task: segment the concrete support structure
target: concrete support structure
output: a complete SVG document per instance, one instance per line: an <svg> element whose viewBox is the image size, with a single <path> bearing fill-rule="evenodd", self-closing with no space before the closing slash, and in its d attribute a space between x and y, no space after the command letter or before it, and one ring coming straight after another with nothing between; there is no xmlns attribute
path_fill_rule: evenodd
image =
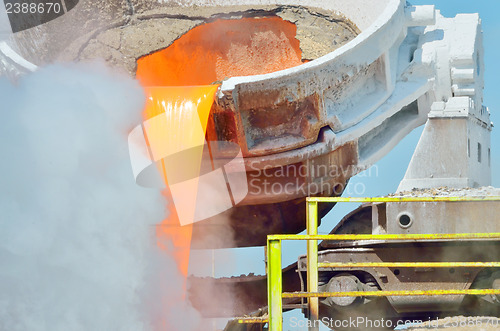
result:
<svg viewBox="0 0 500 331"><path fill-rule="evenodd" d="M436 67L436 78L435 101L431 103L427 122L404 178L399 186L398 191L406 191L415 188L430 188L444 186L459 188L487 186L491 184L490 149L490 133L492 125L488 108L482 105L484 81L483 46L480 18L477 14L461 14L452 19L439 19L434 31L434 41L426 43L422 48L435 47L437 55L448 54L450 67L444 68ZM454 25L454 32L449 40L461 40L461 42L444 43L445 38L438 38L437 34ZM451 90L443 87L451 86Z"/></svg>
<svg viewBox="0 0 500 331"><path fill-rule="evenodd" d="M489 112L487 108L480 105L476 105L469 96L450 98L448 102L437 102L433 104L425 127L404 178L400 184L398 191L406 191L416 188L428 188L444 186L455 188L489 186L491 182L491 160L490 133L492 125L489 119Z"/></svg>

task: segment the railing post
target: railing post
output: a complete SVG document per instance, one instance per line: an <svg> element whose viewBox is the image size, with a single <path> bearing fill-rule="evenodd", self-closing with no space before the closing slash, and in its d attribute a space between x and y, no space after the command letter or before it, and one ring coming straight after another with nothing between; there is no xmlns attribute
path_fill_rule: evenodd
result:
<svg viewBox="0 0 500 331"><path fill-rule="evenodd" d="M281 260L282 256L281 253L281 240L277 239L268 239L267 244L268 276L267 274L268 286L268 297L269 327L269 331L283 331L282 304L282 273Z"/></svg>
<svg viewBox="0 0 500 331"><path fill-rule="evenodd" d="M317 240L307 240L307 291L313 293L318 293L318 253ZM307 201L307 212L306 216L307 220L307 235L317 235L318 221L318 202L314 201ZM309 329L311 331L315 331L319 330L319 297L312 297L308 299L309 318L311 322Z"/></svg>

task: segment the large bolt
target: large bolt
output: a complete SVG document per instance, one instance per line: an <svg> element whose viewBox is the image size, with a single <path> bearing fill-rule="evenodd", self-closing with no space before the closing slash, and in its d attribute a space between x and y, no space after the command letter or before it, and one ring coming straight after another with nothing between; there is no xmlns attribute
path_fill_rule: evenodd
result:
<svg viewBox="0 0 500 331"><path fill-rule="evenodd" d="M331 278L327 285L326 291L330 292L343 292L362 291L364 290L362 284L358 278L353 275L341 274L342 275L337 275ZM332 306L342 307L346 307L359 304L363 302L363 297L328 297L326 301Z"/></svg>

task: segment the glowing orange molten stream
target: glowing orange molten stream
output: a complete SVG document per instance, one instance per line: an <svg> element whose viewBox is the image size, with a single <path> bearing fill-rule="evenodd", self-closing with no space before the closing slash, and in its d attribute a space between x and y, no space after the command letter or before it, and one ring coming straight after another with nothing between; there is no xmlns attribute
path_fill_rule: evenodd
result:
<svg viewBox="0 0 500 331"><path fill-rule="evenodd" d="M231 77L263 74L289 68L302 64L299 41L295 38L297 26L278 17L269 18L245 18L238 20L219 20L193 28L167 48L139 59L137 70L137 77L144 86L176 86L205 85Z"/></svg>
<svg viewBox="0 0 500 331"><path fill-rule="evenodd" d="M161 112L168 111L172 121L179 123L188 122L179 108L173 107L161 107L161 101L172 104L184 97L184 102L197 104L200 99L207 95L208 102L200 103L196 110L205 131L209 112L215 97L217 85L199 86L192 85L207 85L230 77L262 74L289 68L302 64L299 42L296 38L296 25L276 17L266 18L245 18L237 20L219 20L193 28L167 48L141 58L137 62L137 79L147 88L148 100L143 115L145 120L157 115ZM156 230L160 247L168 251L177 261L179 269L185 277L188 273L192 225L181 227L173 203L168 203L169 215ZM169 134L185 138L182 131L182 125L169 125ZM153 86L184 86L184 88L156 90ZM156 142L149 136L150 147ZM169 196L168 189L163 194ZM164 172L165 182L167 176ZM173 243L173 247L168 243Z"/></svg>
<svg viewBox="0 0 500 331"><path fill-rule="evenodd" d="M173 155L177 152L195 147L203 146L209 114L219 85L209 85L205 86L167 87L145 87L146 103L143 113L145 121L165 112L167 121L158 122L162 124L153 125L145 123L147 143L152 154ZM159 240L159 246L175 258L182 274L187 276L191 241L192 225L180 226L178 215L168 189L163 193L168 201L169 215L157 229L157 236ZM189 159L184 161L176 160L179 164L181 171L190 174L199 174L203 148L199 148L195 150L197 155L190 155ZM175 174L168 173L166 169L172 169L172 164L165 165L165 158L158 162L158 168L168 188L168 179L176 181ZM184 191L187 197L192 197L193 205L183 206L176 205L176 208L192 208L193 214L195 207L197 188L195 187L188 192Z"/></svg>

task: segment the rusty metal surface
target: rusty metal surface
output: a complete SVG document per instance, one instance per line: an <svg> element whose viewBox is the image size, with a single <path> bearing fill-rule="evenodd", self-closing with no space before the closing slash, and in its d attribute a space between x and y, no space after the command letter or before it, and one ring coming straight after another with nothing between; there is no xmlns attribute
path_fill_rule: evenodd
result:
<svg viewBox="0 0 500 331"><path fill-rule="evenodd" d="M370 64L365 68L343 68L341 73L331 74L328 82L324 82L316 91L302 81L288 79L277 81L274 87L262 90L260 86L252 86L245 84L236 86L230 93L225 93L217 102L231 120L232 129L229 138L239 144L245 157L254 157L290 151L310 145L317 141L319 133L322 128L328 127L334 132L338 132L347 128L356 122L349 113L355 111L348 108L352 106L352 94L356 92L356 99L362 98L360 90L352 88L361 84L380 86L380 91L384 91L385 87L377 79L383 71L385 60L381 58ZM214 116L210 129L216 131L210 135L222 137L228 134L224 126L225 122ZM383 93L379 95L380 100L373 100L374 104L382 102L386 97ZM314 86L318 84L311 82Z"/></svg>
<svg viewBox="0 0 500 331"><path fill-rule="evenodd" d="M357 144L353 143L347 143L342 146L319 155L300 155L300 150L296 151L297 155L281 160L282 163L260 167L250 163L246 166L249 191L247 197L240 203L244 205L269 203L285 201L308 196L338 196L344 191L347 181L358 172Z"/></svg>
<svg viewBox="0 0 500 331"><path fill-rule="evenodd" d="M267 154L271 152L279 152L305 146L316 141L320 129L325 125L320 121L321 111L321 101L319 95L316 93L295 101L286 101L275 104L265 99L274 99L273 92L276 93L279 91L269 91L266 95L248 96L244 98L241 95L239 110L243 131L241 134L245 140L248 154L252 151L255 156L256 151L261 151L260 154Z"/></svg>

